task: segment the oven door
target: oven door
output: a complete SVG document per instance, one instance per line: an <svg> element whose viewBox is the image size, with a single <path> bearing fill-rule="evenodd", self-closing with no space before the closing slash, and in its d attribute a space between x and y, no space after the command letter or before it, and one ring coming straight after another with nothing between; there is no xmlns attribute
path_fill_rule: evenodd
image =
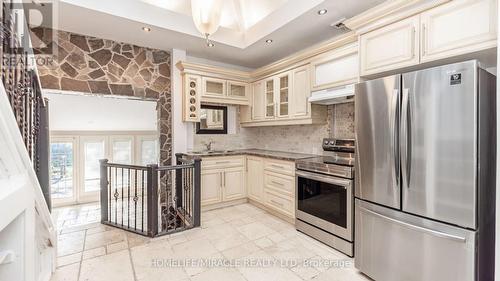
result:
<svg viewBox="0 0 500 281"><path fill-rule="evenodd" d="M301 220L335 235L349 241L353 241L353 234L352 230L353 218L352 214L353 210L353 193L352 189L353 181L348 179L344 179L326 175L297 170L296 175L296 218Z"/></svg>

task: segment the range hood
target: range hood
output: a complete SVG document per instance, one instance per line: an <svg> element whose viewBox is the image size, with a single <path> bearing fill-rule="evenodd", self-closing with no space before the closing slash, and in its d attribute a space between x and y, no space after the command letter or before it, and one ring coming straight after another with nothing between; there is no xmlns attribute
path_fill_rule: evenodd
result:
<svg viewBox="0 0 500 281"><path fill-rule="evenodd" d="M326 90L316 91L312 92L309 98L309 102L316 104L327 105L342 103L350 102L354 102L354 84L350 85L327 89Z"/></svg>

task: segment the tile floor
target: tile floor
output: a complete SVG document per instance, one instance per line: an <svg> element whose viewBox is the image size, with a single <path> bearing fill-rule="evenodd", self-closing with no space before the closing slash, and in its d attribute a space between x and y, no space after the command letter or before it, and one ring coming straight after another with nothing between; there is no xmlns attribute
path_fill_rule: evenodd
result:
<svg viewBox="0 0 500 281"><path fill-rule="evenodd" d="M51 281L99 281L103 280L124 281L159 281L194 280L198 281L213 280L249 281L274 280L360 281L369 279L354 269L352 259L295 230L294 226L277 218L250 204L244 204L202 213L202 227L171 235L152 239L99 224L100 209L98 205L84 205L54 209L53 216L59 231L57 269Z"/></svg>

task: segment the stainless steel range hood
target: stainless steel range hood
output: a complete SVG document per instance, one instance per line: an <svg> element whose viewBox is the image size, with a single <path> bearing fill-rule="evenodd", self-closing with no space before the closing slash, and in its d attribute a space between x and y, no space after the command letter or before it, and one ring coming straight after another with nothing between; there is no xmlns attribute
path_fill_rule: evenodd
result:
<svg viewBox="0 0 500 281"><path fill-rule="evenodd" d="M352 84L350 85L317 91L312 92L310 99L309 97L309 102L316 104L327 105L342 103L350 102L354 102L354 85Z"/></svg>

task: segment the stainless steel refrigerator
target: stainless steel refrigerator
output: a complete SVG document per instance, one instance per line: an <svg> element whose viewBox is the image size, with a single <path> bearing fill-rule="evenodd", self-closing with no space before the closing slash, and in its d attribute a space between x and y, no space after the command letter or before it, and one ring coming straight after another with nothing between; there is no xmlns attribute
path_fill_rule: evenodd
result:
<svg viewBox="0 0 500 281"><path fill-rule="evenodd" d="M381 281L398 281L437 280L441 281L484 280L493 280L494 266L496 128L496 78L479 66L477 60L459 63L387 77L357 84L355 90L356 161L355 192L355 267L372 278Z"/></svg>

